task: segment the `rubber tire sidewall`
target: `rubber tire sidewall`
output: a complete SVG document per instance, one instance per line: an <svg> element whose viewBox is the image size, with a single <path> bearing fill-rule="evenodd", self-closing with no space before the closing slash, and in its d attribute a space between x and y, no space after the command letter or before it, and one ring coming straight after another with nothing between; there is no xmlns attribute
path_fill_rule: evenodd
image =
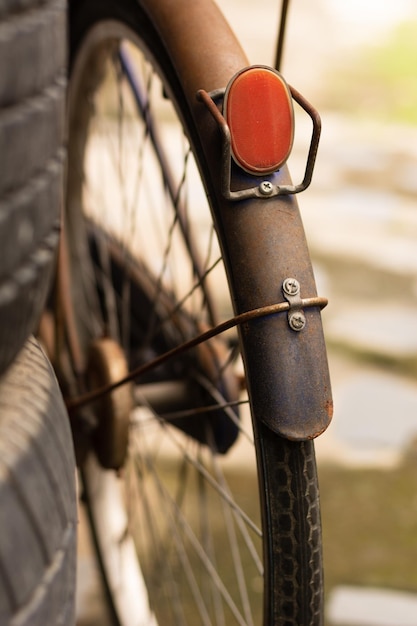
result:
<svg viewBox="0 0 417 626"><path fill-rule="evenodd" d="M29 335L35 331L47 296L56 259L56 252L59 240L65 154L65 114L67 59L67 0L49 0L42 2L23 0L10 0L3 4L0 15L0 152L2 159L0 174L0 246L2 257L0 272L0 375L9 366Z"/></svg>
<svg viewBox="0 0 417 626"><path fill-rule="evenodd" d="M0 621L3 626L42 626L51 625L72 626L75 622L75 594L77 527L76 477L75 460L68 417L53 370L37 341L32 336L26 343L13 364L0 379L0 528Z"/></svg>

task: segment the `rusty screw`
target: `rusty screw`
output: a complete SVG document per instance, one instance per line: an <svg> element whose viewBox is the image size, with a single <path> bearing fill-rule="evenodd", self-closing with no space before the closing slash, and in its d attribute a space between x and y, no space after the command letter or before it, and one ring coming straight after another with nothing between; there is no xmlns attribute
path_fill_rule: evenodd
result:
<svg viewBox="0 0 417 626"><path fill-rule="evenodd" d="M294 278L286 278L283 283L283 289L286 294L292 296L297 295L300 291L300 285L298 281Z"/></svg>
<svg viewBox="0 0 417 626"><path fill-rule="evenodd" d="M301 311L295 311L291 313L290 313L288 317L288 322L291 329L298 332L304 329L304 328L306 324L306 319L304 313Z"/></svg>

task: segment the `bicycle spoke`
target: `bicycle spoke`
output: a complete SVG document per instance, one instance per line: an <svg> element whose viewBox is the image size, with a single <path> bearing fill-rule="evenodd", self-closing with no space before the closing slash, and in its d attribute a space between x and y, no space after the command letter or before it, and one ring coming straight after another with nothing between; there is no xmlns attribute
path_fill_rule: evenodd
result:
<svg viewBox="0 0 417 626"><path fill-rule="evenodd" d="M211 624L205 604L194 575L194 571L189 559L185 545L177 526L173 513L168 520L165 516L163 522L167 529L157 539L157 546L163 546L163 552L157 560L155 576L159 579L168 580L171 593L168 599L170 604L177 607L176 616L180 621L175 623L187 623L184 616L181 599L181 593L178 586L178 573L175 566L176 554L184 572L194 600L197 606L200 618L203 624ZM154 466L146 453L146 446L141 442L140 450L137 455L136 462L140 459L145 471L152 482L154 489L152 496L152 506L147 504L149 527L150 532L155 536L155 527L158 527L158 517L157 512L161 510L167 511L167 505L176 511L181 511L181 497L177 500L171 497L165 489L157 474ZM186 486L187 482L184 476L179 483L182 489ZM170 571L167 578L163 572L166 567ZM149 568L155 568L155 562ZM146 495L141 496L147 501Z"/></svg>
<svg viewBox="0 0 417 626"><path fill-rule="evenodd" d="M176 542L178 541L177 547L183 545L182 541L179 536L179 529L192 547L196 555L209 575L212 582L221 595L237 621L242 626L246 623L242 615L231 597L219 575L212 561L195 533L188 522L186 517L176 501L169 493L157 474L155 468L148 457L145 461L147 469L151 474L160 497L164 504L164 510L169 511L170 527ZM187 558L187 567L184 568L187 574L188 581L193 587L194 600L197 602L199 610L202 610L202 596L195 586L195 583L192 566L188 567L189 563ZM181 559L186 553L181 548L178 555ZM200 616L203 620L206 609ZM205 621L202 623L210 623L210 621Z"/></svg>
<svg viewBox="0 0 417 626"><path fill-rule="evenodd" d="M191 455L186 447L167 425L156 416L160 428L162 428L169 442L175 446L181 453L182 458L188 462L196 470L198 474L205 478L208 483L217 493L236 513L254 533L259 537L263 536L260 529L246 514L243 510L233 499L229 492L223 488L213 477L203 464L199 463L199 461Z"/></svg>
<svg viewBox="0 0 417 626"><path fill-rule="evenodd" d="M234 566L235 575L237 579L240 596L246 621L245 621L248 625L253 626L253 622L245 579L244 578L242 562L236 534L232 518L232 514L230 509L222 500L223 514L226 524L226 529L231 550L232 561ZM219 480L219 475L218 468L216 468L217 480Z"/></svg>

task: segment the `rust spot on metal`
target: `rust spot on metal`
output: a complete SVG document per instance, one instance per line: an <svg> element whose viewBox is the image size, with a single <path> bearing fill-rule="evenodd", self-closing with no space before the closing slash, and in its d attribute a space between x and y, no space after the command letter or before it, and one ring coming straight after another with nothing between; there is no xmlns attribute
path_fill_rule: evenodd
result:
<svg viewBox="0 0 417 626"><path fill-rule="evenodd" d="M333 415L333 411L334 407L332 399L328 399L325 403L324 407L329 419L328 423L325 424L321 429L316 432L307 435L307 439L309 440L313 440L323 434L327 429L329 424L332 419Z"/></svg>
<svg viewBox="0 0 417 626"><path fill-rule="evenodd" d="M330 420L331 420L333 416L334 408L333 402L330 398L325 404L325 408L328 416Z"/></svg>

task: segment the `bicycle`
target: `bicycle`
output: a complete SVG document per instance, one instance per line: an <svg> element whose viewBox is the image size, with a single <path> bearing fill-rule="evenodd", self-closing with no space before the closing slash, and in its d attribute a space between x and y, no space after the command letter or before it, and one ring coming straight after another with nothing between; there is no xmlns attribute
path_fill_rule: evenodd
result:
<svg viewBox="0 0 417 626"><path fill-rule="evenodd" d="M60 381L71 422L89 520L116 624L135 624L322 624L323 594L319 500L312 439L325 430L331 418L332 404L320 311L326 301L318 297L295 195L310 183L319 134L319 118L310 105L271 68L251 66L217 7L208 0L197 2L158 0L72 0L70 7L70 74L68 104L68 166L63 237L55 291L46 318L56 317L49 327L49 352ZM304 181L294 186L284 165L293 142L292 100L298 102L313 120L313 133ZM248 126L248 102L256 96L268 130L276 117L261 103L271 96L285 118L277 130L285 140L277 151L264 142L252 153L259 136L256 119ZM253 520L243 510L255 497L240 481L250 484L249 463L257 475L259 508ZM247 389L252 419L248 417L248 400L241 397Z"/></svg>

